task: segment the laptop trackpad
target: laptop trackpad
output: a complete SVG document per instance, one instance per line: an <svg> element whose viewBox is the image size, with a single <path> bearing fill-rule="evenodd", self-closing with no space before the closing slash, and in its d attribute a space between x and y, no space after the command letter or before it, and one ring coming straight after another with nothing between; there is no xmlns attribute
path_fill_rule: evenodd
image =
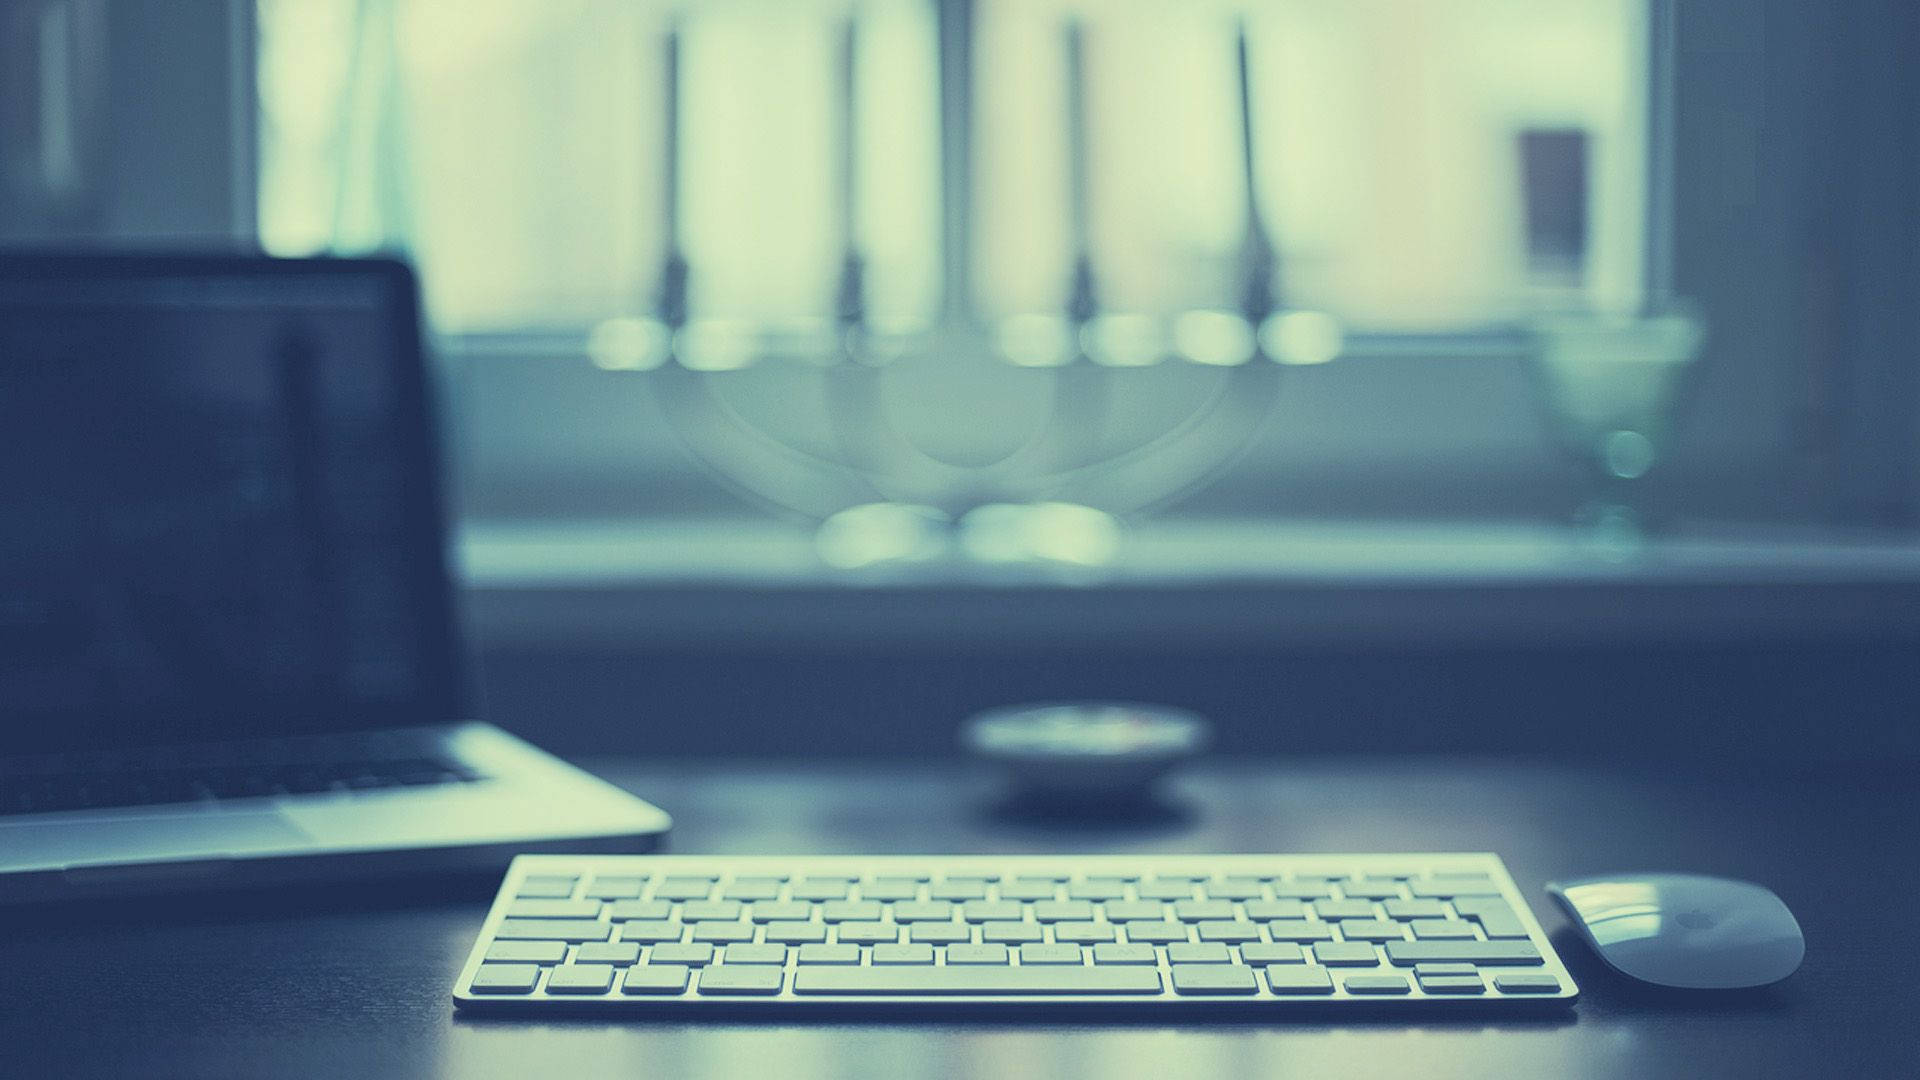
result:
<svg viewBox="0 0 1920 1080"><path fill-rule="evenodd" d="M309 846L312 840L283 814L272 810L183 815L135 816L59 822L10 822L0 825L0 864L10 869L45 868L80 865L264 854Z"/></svg>

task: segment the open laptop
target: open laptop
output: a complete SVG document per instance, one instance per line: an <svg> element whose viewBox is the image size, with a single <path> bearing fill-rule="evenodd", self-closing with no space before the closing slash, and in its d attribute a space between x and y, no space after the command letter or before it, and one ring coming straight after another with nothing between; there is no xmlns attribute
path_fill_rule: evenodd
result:
<svg viewBox="0 0 1920 1080"><path fill-rule="evenodd" d="M643 851L670 826L661 810L473 719L447 566L433 422L412 274L393 261L0 254L0 902L504 865L519 851Z"/></svg>

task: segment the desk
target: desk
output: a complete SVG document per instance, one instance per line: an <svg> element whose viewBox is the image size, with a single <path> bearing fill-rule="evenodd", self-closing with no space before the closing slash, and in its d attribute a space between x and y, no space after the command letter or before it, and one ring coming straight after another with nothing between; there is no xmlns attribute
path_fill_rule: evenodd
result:
<svg viewBox="0 0 1920 1080"><path fill-rule="evenodd" d="M275 1077L819 1077L1080 1076L1207 1077L1911 1077L1920 1074L1913 968L1920 963L1915 783L1909 769L1649 775L1645 771L1484 761L1355 759L1200 770L1177 785L1190 810L1122 824L1060 828L993 815L989 786L942 766L840 769L586 762L676 814L675 852L1153 852L1484 849L1501 852L1585 991L1581 1003L1562 1020L1024 1025L1020 1023L771 1025L470 1020L454 1016L447 993L491 897L491 881L370 886L272 896L248 905L220 897L6 913L0 956L0 1073L8 1076ZM1748 994L1701 999L1640 991L1597 967L1539 889L1552 876L1633 867L1694 869L1772 884L1800 917L1810 942L1806 966L1783 986Z"/></svg>

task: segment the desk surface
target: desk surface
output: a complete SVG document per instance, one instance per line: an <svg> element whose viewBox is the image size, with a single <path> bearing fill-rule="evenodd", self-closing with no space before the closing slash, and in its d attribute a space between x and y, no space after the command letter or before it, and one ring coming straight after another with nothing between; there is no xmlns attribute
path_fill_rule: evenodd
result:
<svg viewBox="0 0 1920 1080"><path fill-rule="evenodd" d="M223 897L7 912L0 953L0 1075L223 1077L893 1076L1179 1076L1902 1077L1920 1075L1914 970L1920 950L1916 782L1896 771L1658 775L1609 768L1461 761L1335 761L1200 771L1176 786L1187 810L1106 826L1046 824L994 814L989 785L941 767L874 770L642 765L608 759L588 764L671 810L679 822L672 849L681 852L1154 852L1487 849L1501 852L1584 990L1582 1002L1562 1020L1227 1024L692 1024L471 1020L454 1016L447 993L492 895L490 881L370 886L258 898L246 905ZM1768 882L1798 914L1809 939L1807 963L1790 981L1766 991L1712 998L1649 994L1598 968L1539 890L1548 878L1621 868L1684 868Z"/></svg>

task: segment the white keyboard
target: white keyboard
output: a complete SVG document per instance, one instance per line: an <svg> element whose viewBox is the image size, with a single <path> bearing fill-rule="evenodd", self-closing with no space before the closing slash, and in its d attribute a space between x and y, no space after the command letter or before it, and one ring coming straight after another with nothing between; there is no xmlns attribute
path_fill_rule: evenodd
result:
<svg viewBox="0 0 1920 1080"><path fill-rule="evenodd" d="M1479 1006L1493 1011L1572 1003L1578 991L1497 855L1478 853L1381 855L712 857L521 855L512 865L453 991L457 1007L538 1013L587 1008L647 1016L688 1015L724 1006L732 1013L825 1011L877 1006L944 1013L959 1007L1098 1007L1172 1012L1234 1003L1257 1010Z"/></svg>

